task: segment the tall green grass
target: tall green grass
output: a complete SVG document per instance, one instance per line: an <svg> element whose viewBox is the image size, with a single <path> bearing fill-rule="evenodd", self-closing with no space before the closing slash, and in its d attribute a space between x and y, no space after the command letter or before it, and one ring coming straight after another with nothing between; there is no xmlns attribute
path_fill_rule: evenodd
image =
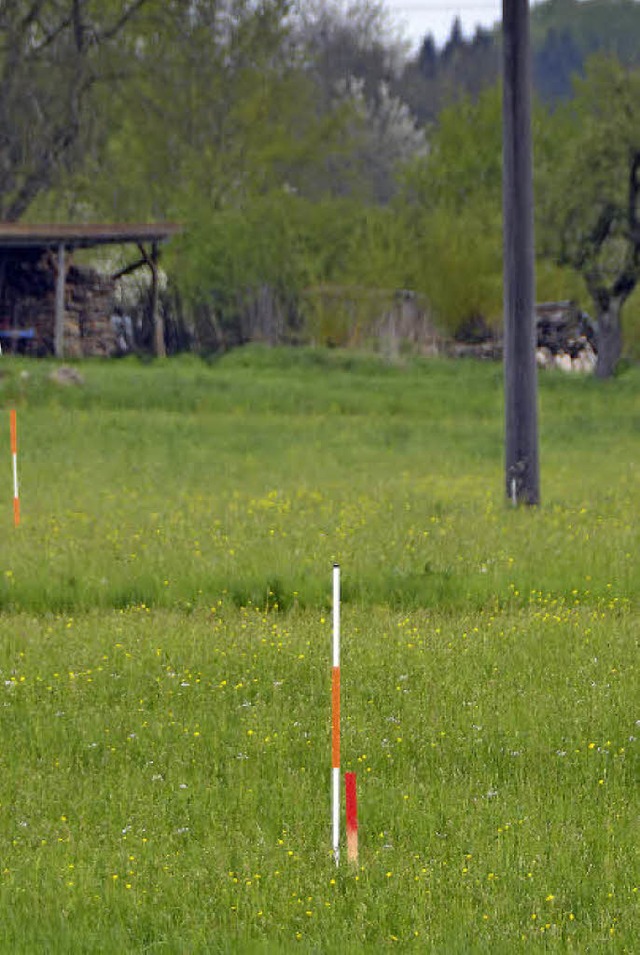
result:
<svg viewBox="0 0 640 955"><path fill-rule="evenodd" d="M132 361L82 364L85 385L62 387L48 380L52 365L1 359L0 398L6 417L6 506L0 514L0 917L0 952L414 952L636 951L639 935L638 738L640 731L638 573L638 370L606 384L552 374L541 378L542 508L514 511L502 496L502 386L499 366L438 361L389 366L369 355L246 349L210 365L192 359L145 365ZM343 566L343 769L357 771L361 850L358 870L333 865L330 847L330 579L333 559ZM23 524L12 527L8 407L17 406Z"/></svg>
<svg viewBox="0 0 640 955"><path fill-rule="evenodd" d="M132 361L85 365L85 386L64 388L49 381L47 364L11 366L0 384L3 404L18 406L23 526L13 534L9 461L7 452L6 506L0 515L0 530L9 544L0 592L0 607L30 611L123 607L136 603L169 608L205 605L221 595L232 602L317 607L326 599L325 567L338 558L348 569L345 599L403 606L482 606L525 599L532 590L604 596L614 580L619 594L632 597L638 533L634 519L640 421L637 406L638 371L603 386L592 380L550 376L542 380L541 413L543 509L533 513L507 509L502 491L502 383L500 366L435 361L392 368L371 357L303 351L294 361L286 351L249 350L232 354L210 367L192 359L147 367Z"/></svg>

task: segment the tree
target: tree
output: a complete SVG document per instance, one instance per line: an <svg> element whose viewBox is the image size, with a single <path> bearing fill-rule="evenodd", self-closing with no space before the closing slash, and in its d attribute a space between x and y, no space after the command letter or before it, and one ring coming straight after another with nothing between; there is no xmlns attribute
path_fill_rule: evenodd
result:
<svg viewBox="0 0 640 955"><path fill-rule="evenodd" d="M568 28L558 31L552 27L545 36L544 40L535 52L533 58L533 81L535 89L543 100L550 103L571 96L573 76L582 74L583 56L577 47L572 34Z"/></svg>
<svg viewBox="0 0 640 955"><path fill-rule="evenodd" d="M416 65L421 75L428 80L432 80L435 78L438 66L438 53L433 35L430 32L424 39L421 45L416 61Z"/></svg>
<svg viewBox="0 0 640 955"><path fill-rule="evenodd" d="M418 263L411 286L423 291L431 302L441 324L453 333L470 320L480 317L497 329L502 325L503 289L502 262L502 125L500 88L496 85L482 93L475 102L468 96L443 110L431 132L427 154L414 160L404 171L399 207L404 217L406 231L417 252L411 260ZM540 300L574 298L581 285L573 273L547 260L537 264L537 285ZM543 157L553 155L557 137L547 111L538 104L533 109L537 151Z"/></svg>
<svg viewBox="0 0 640 955"><path fill-rule="evenodd" d="M24 215L37 197L53 185L61 171L77 164L92 130L95 113L89 106L94 89L122 65L117 58L120 38L148 0L111 0L101 3L96 0L0 0L0 185L0 218L14 221Z"/></svg>
<svg viewBox="0 0 640 955"><path fill-rule="evenodd" d="M311 199L368 191L362 155L363 137L373 135L360 111L360 99L341 84L341 75L335 75L330 91L322 79L318 48L290 12L290 0L201 0L187 8L183 1L148 0L127 76L112 85L105 109L110 113L107 141L89 155L81 176L70 183L69 194L87 199L104 214L125 217L175 217L188 222L194 211L200 221L200 210L238 207L256 196L283 187Z"/></svg>
<svg viewBox="0 0 640 955"><path fill-rule="evenodd" d="M538 222L545 250L558 264L571 267L582 277L596 310L598 355L596 374L604 379L614 373L622 352L621 316L624 305L640 278L640 71L626 69L613 59L597 57L588 62L585 78L576 82L575 100L555 116L553 142L547 147L545 161L540 171Z"/></svg>
<svg viewBox="0 0 640 955"><path fill-rule="evenodd" d="M489 87L495 86L499 73L499 46L496 32L477 28L473 37L468 40L463 37L460 21L457 17L453 22L449 37L441 51L437 51L432 35L427 36L415 58L406 62L395 87L396 93L406 102L420 123L437 121L441 110L466 97L476 98Z"/></svg>
<svg viewBox="0 0 640 955"><path fill-rule="evenodd" d="M185 324L196 317L208 340L227 344L245 339L247 314L267 303L275 319L293 314L303 286L328 280L335 270L336 249L348 249L343 228L338 244L332 242L333 221L349 223L361 198L387 190L395 163L423 143L409 115L383 83L391 68L372 4L352 4L358 24L339 29L329 15L341 4L317 4L324 30L314 31L311 4L301 4L304 15L296 18L290 0L149 0L126 39L127 70L117 75L100 96L101 135L93 138L81 168L37 206L58 215L122 219L171 218L186 223L186 235L165 254L165 264L180 293ZM341 71L331 74L331 49L340 53Z"/></svg>
<svg viewBox="0 0 640 955"><path fill-rule="evenodd" d="M405 59L405 46L395 35L383 5L376 0L305 0L298 4L298 16L294 30L308 63L307 72L317 91L319 110L334 113L340 110L347 119L348 142L351 148L330 162L325 186L338 195L358 195L381 202L387 202L395 192L396 167L424 149L424 134L417 126L415 118L399 93L397 82Z"/></svg>
<svg viewBox="0 0 640 955"><path fill-rule="evenodd" d="M284 162L295 164L297 156L310 147L304 124L308 101L295 56L287 47L287 0L267 0L259 4L246 0L149 0L130 57L130 71L110 88L110 127L105 142L87 158L82 177L70 186L95 204L102 215L189 219L191 212L237 205L254 192L270 188ZM291 114L300 116L299 138L294 144L291 129Z"/></svg>
<svg viewBox="0 0 640 955"><path fill-rule="evenodd" d="M420 253L419 266L411 284L429 297L441 325L454 334L465 322L481 317L497 326L501 316L502 294L501 261L502 240L501 227L501 102L499 89L495 87L482 94L476 103L466 98L442 111L430 137L428 153L408 165L404 173L400 204L409 231Z"/></svg>
<svg viewBox="0 0 640 955"><path fill-rule="evenodd" d="M442 53L442 57L444 61L452 60L464 51L466 44L464 38L460 19L457 15L452 24L450 35L443 48Z"/></svg>

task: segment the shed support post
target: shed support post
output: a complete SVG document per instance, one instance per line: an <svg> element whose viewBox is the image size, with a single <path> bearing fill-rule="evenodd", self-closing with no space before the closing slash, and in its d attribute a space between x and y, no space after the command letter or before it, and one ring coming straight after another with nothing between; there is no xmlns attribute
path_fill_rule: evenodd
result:
<svg viewBox="0 0 640 955"><path fill-rule="evenodd" d="M58 247L57 262L56 289L55 308L54 331L54 356L61 359L64 355L64 328L66 271L65 250L64 243L59 243Z"/></svg>
<svg viewBox="0 0 640 955"><path fill-rule="evenodd" d="M164 331L164 320L159 305L159 288L158 275L159 245L153 241L150 254L141 242L137 245L143 258L131 268L136 268L140 265L145 264L149 267L151 274L150 305L150 313L154 353L156 357L166 357L166 351ZM126 274L127 270L123 270L122 274Z"/></svg>
<svg viewBox="0 0 640 955"><path fill-rule="evenodd" d="M166 351L164 329L164 320L159 305L158 268L159 251L157 243L153 243L149 263L152 277L151 294L151 306L152 322L154 333L154 348L156 357L166 357Z"/></svg>

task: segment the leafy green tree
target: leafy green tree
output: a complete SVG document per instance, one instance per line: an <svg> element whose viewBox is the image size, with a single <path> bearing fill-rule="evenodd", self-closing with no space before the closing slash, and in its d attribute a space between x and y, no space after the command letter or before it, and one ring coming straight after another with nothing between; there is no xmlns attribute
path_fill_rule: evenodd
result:
<svg viewBox="0 0 640 955"><path fill-rule="evenodd" d="M273 343L305 340L305 300L309 291L324 284L343 280L344 262L349 260L352 238L363 215L361 205L353 200L333 199L310 201L285 189L275 190L253 198L241 207L220 209L213 217L204 207L199 217L192 218L189 229L180 241L174 243L168 255L168 267L174 276L184 309L189 312L201 343L216 350L258 337Z"/></svg>
<svg viewBox="0 0 640 955"><path fill-rule="evenodd" d="M104 215L127 218L176 217L189 222L192 211L240 206L252 197L283 186L309 198L367 194L373 173L367 171L367 155L381 156L380 138L388 142L394 137L368 121L371 116L336 74L330 90L321 76L323 65L316 38L312 39L291 12L289 0L267 0L259 4L245 0L201 0L193 6L150 0L130 59L131 71L113 84L103 108L110 128L105 142L89 156L82 175L69 184L69 196L82 196ZM403 118L385 101L381 115L394 118L393 132L404 132ZM405 154L406 142L398 136L399 148L390 154L387 167ZM365 148L376 130L376 145Z"/></svg>
<svg viewBox="0 0 640 955"><path fill-rule="evenodd" d="M375 289L395 290L415 288L416 267L418 257L415 237L407 226L404 216L393 206L372 206L362 208L362 213L352 225L347 249L340 267L334 278L341 283Z"/></svg>
<svg viewBox="0 0 640 955"><path fill-rule="evenodd" d="M614 372L622 353L622 309L640 279L640 71L626 69L613 59L597 56L588 65L585 78L577 82L575 100L555 116L553 140L540 173L538 210L539 230L545 250L558 264L572 268L583 280L596 310L598 353L596 372L600 377L608 377Z"/></svg>
<svg viewBox="0 0 640 955"><path fill-rule="evenodd" d="M121 39L141 12L148 0L0 0L0 170L0 217L6 220L19 219L27 212L37 197L52 187L62 172L79 164L95 128L94 96L97 89L122 67Z"/></svg>
<svg viewBox="0 0 640 955"><path fill-rule="evenodd" d="M424 292L431 302L441 325L453 333L470 320L480 318L498 330L502 324L503 298L502 176L502 117L500 88L496 86L483 92L475 101L467 97L443 110L430 136L428 154L408 166L404 175L401 208L417 254L418 262L411 286ZM537 299L574 297L579 287L570 271L540 257L537 269ZM555 129L546 110L537 103L534 112L536 155L551 157L554 149Z"/></svg>
<svg viewBox="0 0 640 955"><path fill-rule="evenodd" d="M355 22L333 21L336 4L318 4L326 34L318 39L308 4L304 18L298 20L285 0L201 0L195 4L149 0L129 50L130 70L114 82L104 103L106 135L88 155L82 173L68 179L65 207L73 212L126 219L175 218L186 224L187 235L164 260L176 280L183 307L211 332L210 339L225 343L246 338L247 314L255 312L255 301L271 302L275 328L296 323L302 287L332 280L344 265L348 235L362 197L387 192L395 164L424 144L405 108L381 85L386 55L374 8L365 3L356 4L364 28L359 33ZM331 76L331 51L340 51L345 71Z"/></svg>
<svg viewBox="0 0 640 955"><path fill-rule="evenodd" d="M468 97L442 110L429 138L429 149L427 155L418 159L408 167L404 177L406 194L413 198L414 203L427 211L437 205L445 207L453 214L458 213L471 202L493 207L500 207L502 184L502 130L500 89L496 86L484 93L475 101Z"/></svg>
<svg viewBox="0 0 640 955"><path fill-rule="evenodd" d="M453 333L469 319L480 317L497 325L502 311L501 160L501 103L499 89L493 88L474 102L467 98L443 110L429 140L429 154L410 165L405 172L402 197L403 213L421 255L413 284L429 297L441 325Z"/></svg>
<svg viewBox="0 0 640 955"><path fill-rule="evenodd" d="M129 72L113 82L108 105L109 128L105 143L88 158L82 176L69 185L72 193L84 195L105 216L147 218L174 217L188 220L192 210L239 205L248 195L271 187L283 161L292 163L313 146L304 135L304 124L310 125L307 94L294 56L285 56L287 0L266 0L258 5L247 0L201 0L189 4L181 0L149 0L131 55ZM290 120L292 112L299 117L301 135L294 143Z"/></svg>
<svg viewBox="0 0 640 955"><path fill-rule="evenodd" d="M584 62L596 52L612 56L629 66L638 62L638 36L640 29L640 9L634 0L589 0L588 4L580 0L547 0L533 7L531 15L532 42L535 58L545 47L551 58L547 60L547 66L558 73L555 82L567 76L566 70L570 62L581 74ZM556 54L560 45L569 62L563 62ZM572 91L565 87L562 92L566 95Z"/></svg>

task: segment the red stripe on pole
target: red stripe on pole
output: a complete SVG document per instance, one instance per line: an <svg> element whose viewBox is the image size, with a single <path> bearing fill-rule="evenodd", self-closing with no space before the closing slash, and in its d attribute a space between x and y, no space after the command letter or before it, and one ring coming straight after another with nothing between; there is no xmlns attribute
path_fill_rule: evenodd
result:
<svg viewBox="0 0 640 955"><path fill-rule="evenodd" d="M356 775L354 772L345 772L345 779L346 807L346 818L347 830L357 831L358 827L357 810Z"/></svg>
<svg viewBox="0 0 640 955"><path fill-rule="evenodd" d="M332 667L332 768L340 768L340 667Z"/></svg>
<svg viewBox="0 0 640 955"><path fill-rule="evenodd" d="M16 413L15 409L10 409L10 420L11 442L11 453L15 455L17 452L17 430Z"/></svg>
<svg viewBox="0 0 640 955"><path fill-rule="evenodd" d="M357 807L356 784L356 774L348 771L345 775L346 807L347 835L347 852L348 860L352 863L357 864L358 860L358 830Z"/></svg>
<svg viewBox="0 0 640 955"><path fill-rule="evenodd" d="M19 498L14 497L13 505L14 513L14 524L17 528L20 522L20 509Z"/></svg>

